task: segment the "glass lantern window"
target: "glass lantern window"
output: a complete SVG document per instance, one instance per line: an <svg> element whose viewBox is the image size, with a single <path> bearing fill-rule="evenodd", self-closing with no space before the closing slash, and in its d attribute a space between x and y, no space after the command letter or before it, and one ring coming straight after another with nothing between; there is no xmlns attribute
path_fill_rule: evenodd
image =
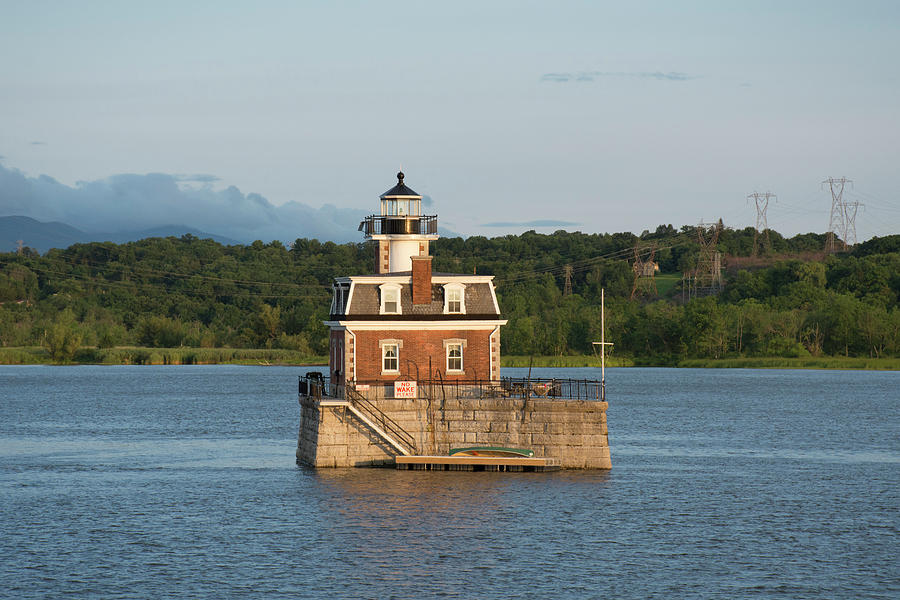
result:
<svg viewBox="0 0 900 600"><path fill-rule="evenodd" d="M420 200L416 199L391 199L382 199L382 216L399 216L416 215L420 214Z"/></svg>

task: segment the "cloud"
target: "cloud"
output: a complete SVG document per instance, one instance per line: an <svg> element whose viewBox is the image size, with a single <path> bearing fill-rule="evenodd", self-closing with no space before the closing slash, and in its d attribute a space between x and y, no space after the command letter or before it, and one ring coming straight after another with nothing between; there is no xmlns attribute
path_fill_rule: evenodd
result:
<svg viewBox="0 0 900 600"><path fill-rule="evenodd" d="M534 221L522 222L491 222L482 224L481 226L486 227L511 228L526 227L572 227L579 226L580 223L557 220L532 220Z"/></svg>
<svg viewBox="0 0 900 600"><path fill-rule="evenodd" d="M173 176L177 181L182 182L211 183L213 183L221 180L220 177L209 174L178 174Z"/></svg>
<svg viewBox="0 0 900 600"><path fill-rule="evenodd" d="M357 230L358 224L369 212L358 209L343 209L328 205L317 208L298 202L275 206L259 194L245 193L233 186L217 190L208 185L197 187L178 185L186 181L212 182L218 179L207 175L135 174L120 174L94 181L82 181L69 187L48 176L29 177L17 170L0 166L0 216L26 216L41 221L60 221L89 233L133 231L172 225L181 225L234 239L246 243L259 239L267 242L276 239L286 243L302 237L341 242L362 240Z"/></svg>
<svg viewBox="0 0 900 600"><path fill-rule="evenodd" d="M32 145L47 145L47 143L43 141L33 141L29 143Z"/></svg>
<svg viewBox="0 0 900 600"><path fill-rule="evenodd" d="M568 82L591 82L605 78L626 78L649 79L663 81L689 81L700 77L680 72L663 72L659 71L651 72L614 72L592 71L583 71L579 72L556 72L544 74L540 81L547 82L563 83Z"/></svg>

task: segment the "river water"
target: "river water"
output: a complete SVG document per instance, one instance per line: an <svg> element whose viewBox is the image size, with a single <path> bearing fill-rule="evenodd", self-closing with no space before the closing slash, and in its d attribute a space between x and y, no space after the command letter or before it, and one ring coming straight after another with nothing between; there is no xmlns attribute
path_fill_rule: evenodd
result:
<svg viewBox="0 0 900 600"><path fill-rule="evenodd" d="M0 598L431 598L738 598L898 598L900 589L900 372L630 369L607 371L612 470L546 473L409 472L386 469L311 470L294 465L299 409L296 396L297 367L154 366L0 367ZM597 369L535 369L534 377L599 378ZM527 370L504 369L504 375L522 376Z"/></svg>

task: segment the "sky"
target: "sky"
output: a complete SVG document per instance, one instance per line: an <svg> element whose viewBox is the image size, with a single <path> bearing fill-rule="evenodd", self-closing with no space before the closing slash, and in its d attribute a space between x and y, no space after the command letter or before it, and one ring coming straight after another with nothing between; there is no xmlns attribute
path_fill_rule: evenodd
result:
<svg viewBox="0 0 900 600"><path fill-rule="evenodd" d="M81 2L0 0L0 216L14 214L64 221L87 230L105 230L112 220L150 227L177 222L235 238L234 231L209 230L225 221L246 225L248 235L356 240L358 216L379 211L378 196L394 185L401 165L409 187L430 197L443 228L465 235L497 236L526 231L640 232L660 224L689 225L721 219L730 227L756 226L757 209L747 196L754 192L774 192L766 214L769 227L787 235L828 230L832 200L824 179L849 177L844 200L861 203L856 218L857 239L900 233L900 197L896 175L900 153L900 2L726 2L483 2Z"/></svg>

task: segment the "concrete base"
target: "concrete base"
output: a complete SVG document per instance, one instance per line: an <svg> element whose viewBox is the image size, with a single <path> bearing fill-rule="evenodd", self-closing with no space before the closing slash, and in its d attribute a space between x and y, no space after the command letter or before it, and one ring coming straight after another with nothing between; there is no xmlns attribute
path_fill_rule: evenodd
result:
<svg viewBox="0 0 900 600"><path fill-rule="evenodd" d="M533 449L536 455L559 460L559 467L567 469L611 469L611 461L606 420L607 402L568 400L556 398L492 398L400 399L379 398L371 400L379 409L413 436L416 442L415 455L447 456L451 448L474 445L512 447ZM297 454L297 462L317 467L393 466L400 453L345 407L321 405L315 398L300 396L301 418Z"/></svg>

